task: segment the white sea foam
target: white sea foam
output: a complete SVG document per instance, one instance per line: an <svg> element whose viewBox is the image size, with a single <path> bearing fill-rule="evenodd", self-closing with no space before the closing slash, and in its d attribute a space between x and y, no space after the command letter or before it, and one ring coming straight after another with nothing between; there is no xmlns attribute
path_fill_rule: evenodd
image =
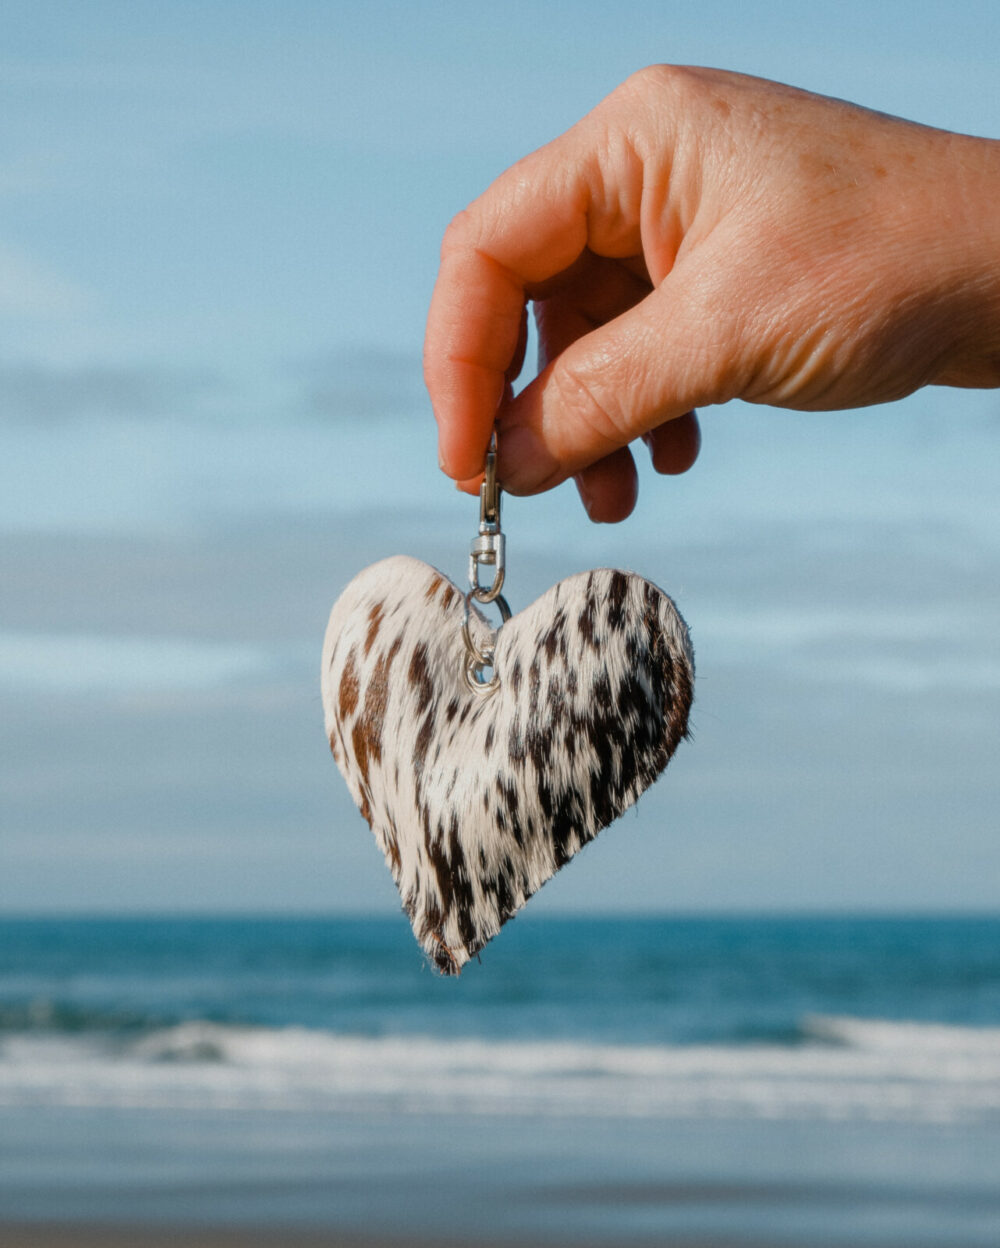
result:
<svg viewBox="0 0 1000 1248"><path fill-rule="evenodd" d="M932 1023L899 1022L841 1016L814 1015L803 1019L802 1029L806 1036L860 1050L916 1056L917 1054L950 1056L975 1055L1000 1055L1000 1027L963 1027Z"/></svg>
<svg viewBox="0 0 1000 1248"><path fill-rule="evenodd" d="M504 1042L407 1036L361 1037L297 1028L236 1027L193 1021L124 1043L105 1038L8 1036L0 1050L0 1105L292 1110L581 1116L807 1119L953 1123L1000 1122L1000 1030L814 1017L803 1028L814 1040L798 1046L635 1046L557 1041Z"/></svg>

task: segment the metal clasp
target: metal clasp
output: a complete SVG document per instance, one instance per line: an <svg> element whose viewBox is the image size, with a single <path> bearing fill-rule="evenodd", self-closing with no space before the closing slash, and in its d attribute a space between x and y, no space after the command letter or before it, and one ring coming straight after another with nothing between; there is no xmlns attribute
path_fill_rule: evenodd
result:
<svg viewBox="0 0 1000 1248"><path fill-rule="evenodd" d="M470 590L466 593L462 633L465 650L463 673L466 684L471 691L481 696L489 695L497 689L500 680L494 666L495 643L500 628L510 617L510 610L501 593L505 577L505 537L501 530L501 489L496 474L497 437L494 430L487 450L484 481L480 489L480 511L479 532L470 545L469 572ZM501 614L500 624L481 648L474 642L470 629L471 604L473 600L482 604L495 603ZM487 587L479 583L479 569L482 564L493 570L492 583ZM493 669L490 677L486 676L487 669Z"/></svg>
<svg viewBox="0 0 1000 1248"><path fill-rule="evenodd" d="M473 597L478 601L484 603L492 602L500 596L505 576L505 536L501 530L501 489L496 476L497 438L493 432L486 457L485 477L480 489L480 510L479 535L470 543L469 580ZM493 569L492 582L488 588L479 584L479 565L485 565Z"/></svg>

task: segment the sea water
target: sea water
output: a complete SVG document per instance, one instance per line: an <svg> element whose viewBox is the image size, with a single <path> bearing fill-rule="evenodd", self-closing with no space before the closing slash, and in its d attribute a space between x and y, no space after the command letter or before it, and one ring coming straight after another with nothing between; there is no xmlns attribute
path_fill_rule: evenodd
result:
<svg viewBox="0 0 1000 1248"><path fill-rule="evenodd" d="M770 1242L992 1245L1000 1244L1000 919L869 918L571 919L525 915L513 922L456 981L442 979L423 961L404 920L223 918L0 921L0 1218L310 1225L461 1236L488 1224L492 1235L622 1242L691 1233Z"/></svg>

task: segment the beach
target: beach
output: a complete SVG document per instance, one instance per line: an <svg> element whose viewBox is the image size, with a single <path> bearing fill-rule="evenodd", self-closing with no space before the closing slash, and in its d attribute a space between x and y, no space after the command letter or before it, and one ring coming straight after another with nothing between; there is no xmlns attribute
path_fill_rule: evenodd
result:
<svg viewBox="0 0 1000 1248"><path fill-rule="evenodd" d="M390 1240L285 1230L266 1232L212 1228L204 1229L172 1228L156 1229L139 1226L106 1226L84 1227L52 1225L5 1226L0 1223L0 1241L8 1248L278 1248L279 1244L291 1248L394 1248L398 1244L406 1244L408 1248L431 1248L432 1240Z"/></svg>
<svg viewBox="0 0 1000 1248"><path fill-rule="evenodd" d="M98 1226L94 1227L50 1226L4 1226L0 1223L0 1241L8 1248L430 1248L448 1243L440 1237L429 1239L371 1237L282 1229L268 1232L211 1228L201 1229ZM484 1240L476 1240L482 1248L506 1248L500 1244ZM686 1248L678 1243L675 1248Z"/></svg>
<svg viewBox="0 0 1000 1248"><path fill-rule="evenodd" d="M371 1237L285 1229L266 1231L209 1228L195 1229L174 1227L158 1229L140 1226L120 1227L113 1226L81 1227L53 1225L7 1226L0 1224L0 1240L6 1248L449 1248L474 1242L477 1248L524 1248L531 1248L525 1241L498 1241L479 1238L450 1240L439 1236L430 1238ZM658 1240L662 1248L765 1248L740 1241L699 1240ZM553 1241L545 1241L545 1248L553 1248ZM786 1248L803 1248L807 1247L787 1244Z"/></svg>
<svg viewBox="0 0 1000 1248"><path fill-rule="evenodd" d="M455 1118L405 1115L211 1114L92 1113L3 1115L3 1128L16 1131L24 1178L10 1182L9 1141L0 1162L7 1176L0 1198L10 1220L4 1246L15 1232L33 1244L88 1244L96 1236L138 1244L218 1242L373 1244L594 1245L707 1245L746 1248L772 1245L993 1248L1000 1210L996 1181L997 1132L867 1124L626 1122L621 1120L517 1121L482 1116Z"/></svg>
<svg viewBox="0 0 1000 1248"><path fill-rule="evenodd" d="M669 1248L995 1248L1000 1209L1000 1032L996 1019L1000 922L994 919L537 919L513 924L455 984L426 967L403 920L43 920L0 922L0 1243L6 1248L87 1248L91 1245L411 1245L663 1245Z"/></svg>
<svg viewBox="0 0 1000 1248"><path fill-rule="evenodd" d="M473 1244L478 1248L532 1248L531 1241L437 1236L429 1238L369 1236L283 1228L267 1231L251 1229L124 1226L5 1225L0 1222L0 1240L6 1248L459 1248ZM655 1239L658 1248L775 1248L775 1241L686 1238ZM793 1243L782 1239L780 1248L824 1248L824 1240ZM556 1240L538 1241L538 1248L564 1248ZM565 1240L565 1247L586 1242ZM925 1248L919 1242L909 1248Z"/></svg>
<svg viewBox="0 0 1000 1248"><path fill-rule="evenodd" d="M157 1229L141 1226L106 1226L84 1227L53 1225L0 1225L0 1241L8 1248L430 1248L447 1245L448 1241L440 1237L428 1238L369 1237L326 1232L279 1229L268 1231L209 1228L196 1229L174 1227ZM507 1248L501 1242L476 1239L479 1248ZM703 1240L696 1248L729 1248L725 1245L705 1245ZM678 1243L671 1248L689 1248ZM461 1239L456 1244L469 1242Z"/></svg>
<svg viewBox="0 0 1000 1248"><path fill-rule="evenodd" d="M600 568L632 571L668 593L687 622L697 658L690 735L636 805L575 857L455 979L444 981L414 942L397 887L329 753L320 687L321 640L333 604L364 567L395 555L413 556L462 587L481 505L442 474L421 346L447 224L527 152L543 150L644 64L721 66L915 120L943 135L996 135L1000 5L303 5L6 3L0 157L0 1248L997 1248L1000 1245L1000 512L997 391L925 386L909 397L847 412L710 402L739 384L701 388L702 445L692 472L664 473L659 435L636 447L637 507L623 524L591 524L571 480L539 494L503 496L504 587L514 618L567 577ZM502 346L514 325L505 311L494 332L505 388L528 386L576 302L581 328L615 330L603 301L649 294L677 259L714 255L695 294L736 292L691 350L672 338L660 364L683 375L716 351L727 324L781 336L763 313L740 319L739 277L818 320L774 340L775 360L894 361L830 350L850 234L760 223L759 239L686 202L659 246L669 161L639 161L631 132L605 150L630 172L607 241L553 220L530 265L570 264L526 318L523 369ZM876 333L879 284L906 240L872 241L895 187L886 165L851 188L859 261L869 269L843 309L855 331ZM764 163L733 203L753 212L783 168L804 212L810 151ZM728 168L708 128L670 123L683 168ZM605 360L618 408L647 403L651 383L628 352ZM972 260L956 216L925 261ZM928 338L927 379L969 317ZM793 265L785 291L760 278L777 255ZM455 344L478 325L475 297L455 315ZM519 204L543 204L516 172L509 225ZM567 682L602 646L566 654ZM557 385L543 430L561 442ZM608 291L583 298L590 274L607 272ZM638 186L639 167L662 167L666 181Z"/></svg>

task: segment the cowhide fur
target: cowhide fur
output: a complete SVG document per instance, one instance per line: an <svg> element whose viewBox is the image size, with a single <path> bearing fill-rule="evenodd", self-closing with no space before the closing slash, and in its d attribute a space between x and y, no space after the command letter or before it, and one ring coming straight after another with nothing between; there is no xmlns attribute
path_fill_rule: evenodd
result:
<svg viewBox="0 0 1000 1248"><path fill-rule="evenodd" d="M686 731L693 690L693 655L686 626L669 596L636 575L605 569L566 578L502 627L496 640L495 667L500 686L487 697L469 690L464 680L463 593L442 574L416 559L395 556L365 569L350 583L332 610L323 650L322 683L326 728L332 753L388 864L419 943L442 972L455 975L557 870L634 802L662 771ZM491 631L481 614L472 612L471 632L481 648Z"/></svg>

